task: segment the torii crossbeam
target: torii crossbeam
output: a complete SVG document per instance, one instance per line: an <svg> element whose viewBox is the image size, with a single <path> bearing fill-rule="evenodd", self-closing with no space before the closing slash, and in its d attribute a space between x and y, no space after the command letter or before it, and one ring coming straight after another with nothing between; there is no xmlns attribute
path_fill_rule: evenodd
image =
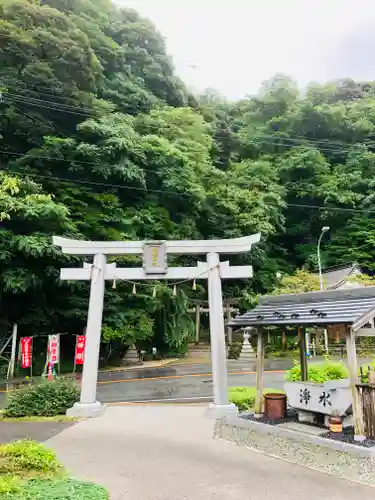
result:
<svg viewBox="0 0 375 500"><path fill-rule="evenodd" d="M91 285L86 333L85 361L83 369L80 402L67 411L69 416L94 417L102 413L103 407L96 399L96 392L105 282L114 279L134 281L149 280L208 279L208 290L213 381L214 389L214 403L208 407L213 416L220 417L230 412L236 412L235 406L229 403L228 394L225 343L225 334L222 295L221 279L251 278L253 274L252 266L230 266L228 262L220 262L219 254L236 254L250 251L253 244L260 242L260 233L240 238L221 240L168 241L146 242L130 241L102 242L73 240L60 237L53 237L53 244L60 247L65 254L82 255L94 255L93 264L84 264L82 268L61 268L61 280L91 280ZM207 262L198 262L196 267L168 267L167 254L194 255L207 254ZM106 255L125 255L143 255L143 267L135 268L117 268L116 263L106 263Z"/></svg>

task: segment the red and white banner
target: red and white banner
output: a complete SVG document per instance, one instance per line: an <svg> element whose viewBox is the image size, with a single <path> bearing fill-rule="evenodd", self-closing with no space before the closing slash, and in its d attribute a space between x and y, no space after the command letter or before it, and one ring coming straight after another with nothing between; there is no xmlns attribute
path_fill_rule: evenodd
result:
<svg viewBox="0 0 375 500"><path fill-rule="evenodd" d="M59 362L60 335L58 334L54 334L56 335L49 335L49 342L48 347L49 361L51 365L58 364Z"/></svg>
<svg viewBox="0 0 375 500"><path fill-rule="evenodd" d="M32 360L32 337L22 337L21 340L21 367L24 368L31 368Z"/></svg>
<svg viewBox="0 0 375 500"><path fill-rule="evenodd" d="M76 338L75 362L76 365L83 365L84 363L84 356L86 340L86 336L84 335L78 335Z"/></svg>

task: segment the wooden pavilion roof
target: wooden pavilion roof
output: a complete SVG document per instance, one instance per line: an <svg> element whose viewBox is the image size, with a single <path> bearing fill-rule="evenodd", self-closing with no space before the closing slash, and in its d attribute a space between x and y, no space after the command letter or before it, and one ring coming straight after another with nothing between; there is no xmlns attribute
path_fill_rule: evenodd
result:
<svg viewBox="0 0 375 500"><path fill-rule="evenodd" d="M275 296L268 296L260 297L259 303L254 309L229 321L228 326L238 327L251 326L258 327L265 326L324 326L340 324L350 326L355 330L364 327L375 315L375 287L366 287L353 289L344 289L322 292L313 292L297 294L287 294Z"/></svg>

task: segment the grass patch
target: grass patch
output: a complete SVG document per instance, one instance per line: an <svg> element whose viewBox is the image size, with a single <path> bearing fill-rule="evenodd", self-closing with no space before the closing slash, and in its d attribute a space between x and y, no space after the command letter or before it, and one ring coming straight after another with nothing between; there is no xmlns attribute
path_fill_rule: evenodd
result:
<svg viewBox="0 0 375 500"><path fill-rule="evenodd" d="M65 415L57 415L49 417L38 416L22 417L6 417L3 409L0 413L0 423L3 422L76 422L82 420L77 417L69 417Z"/></svg>
<svg viewBox="0 0 375 500"><path fill-rule="evenodd" d="M0 445L0 474L18 476L22 477L27 476L37 476L42 475L46 476L63 475L65 474L63 466L58 460L54 452L41 444L31 440L22 440Z"/></svg>
<svg viewBox="0 0 375 500"><path fill-rule="evenodd" d="M229 389L229 401L236 405L239 411L249 411L253 409L255 404L256 392L256 387L233 387ZM263 394L272 393L285 394L284 390L277 389L267 388L263 390Z"/></svg>
<svg viewBox="0 0 375 500"><path fill-rule="evenodd" d="M109 500L109 494L103 487L89 483L71 479L65 479L57 480L55 479L49 480L34 479L27 482L22 489L13 490L13 492L7 493L3 500L11 500Z"/></svg>
<svg viewBox="0 0 375 500"><path fill-rule="evenodd" d="M43 445L30 440L14 441L8 444L0 445L0 499L5 500L109 500L109 494L103 487L69 478L63 466L57 458L55 453Z"/></svg>

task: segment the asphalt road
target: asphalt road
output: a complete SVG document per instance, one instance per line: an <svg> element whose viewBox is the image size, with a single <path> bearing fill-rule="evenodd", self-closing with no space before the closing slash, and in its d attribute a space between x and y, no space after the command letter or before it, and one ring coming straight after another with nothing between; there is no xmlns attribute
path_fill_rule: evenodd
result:
<svg viewBox="0 0 375 500"><path fill-rule="evenodd" d="M213 391L213 384L210 364L181 367L132 371L132 379L127 378L128 374L124 373L125 377L122 379L119 373L112 374L98 383L98 398L101 402L106 403L133 401L169 401L173 402L180 401L208 401L212 399ZM245 368L241 368L237 366L228 366L228 382L230 387L237 386L248 386L255 385L255 373L249 371ZM265 387L282 388L284 380L284 373L280 371L265 372Z"/></svg>
<svg viewBox="0 0 375 500"><path fill-rule="evenodd" d="M101 373L99 378L97 394L98 400L104 403L147 401L169 401L174 402L183 401L200 402L212 400L213 388L211 365L207 364L168 366L161 368L142 368L120 372ZM228 382L230 387L237 386L248 386L255 385L255 373L246 367L237 363L228 363ZM265 387L282 388L285 374L281 371L265 372ZM0 407L4 404L6 393L4 390L0 395Z"/></svg>

